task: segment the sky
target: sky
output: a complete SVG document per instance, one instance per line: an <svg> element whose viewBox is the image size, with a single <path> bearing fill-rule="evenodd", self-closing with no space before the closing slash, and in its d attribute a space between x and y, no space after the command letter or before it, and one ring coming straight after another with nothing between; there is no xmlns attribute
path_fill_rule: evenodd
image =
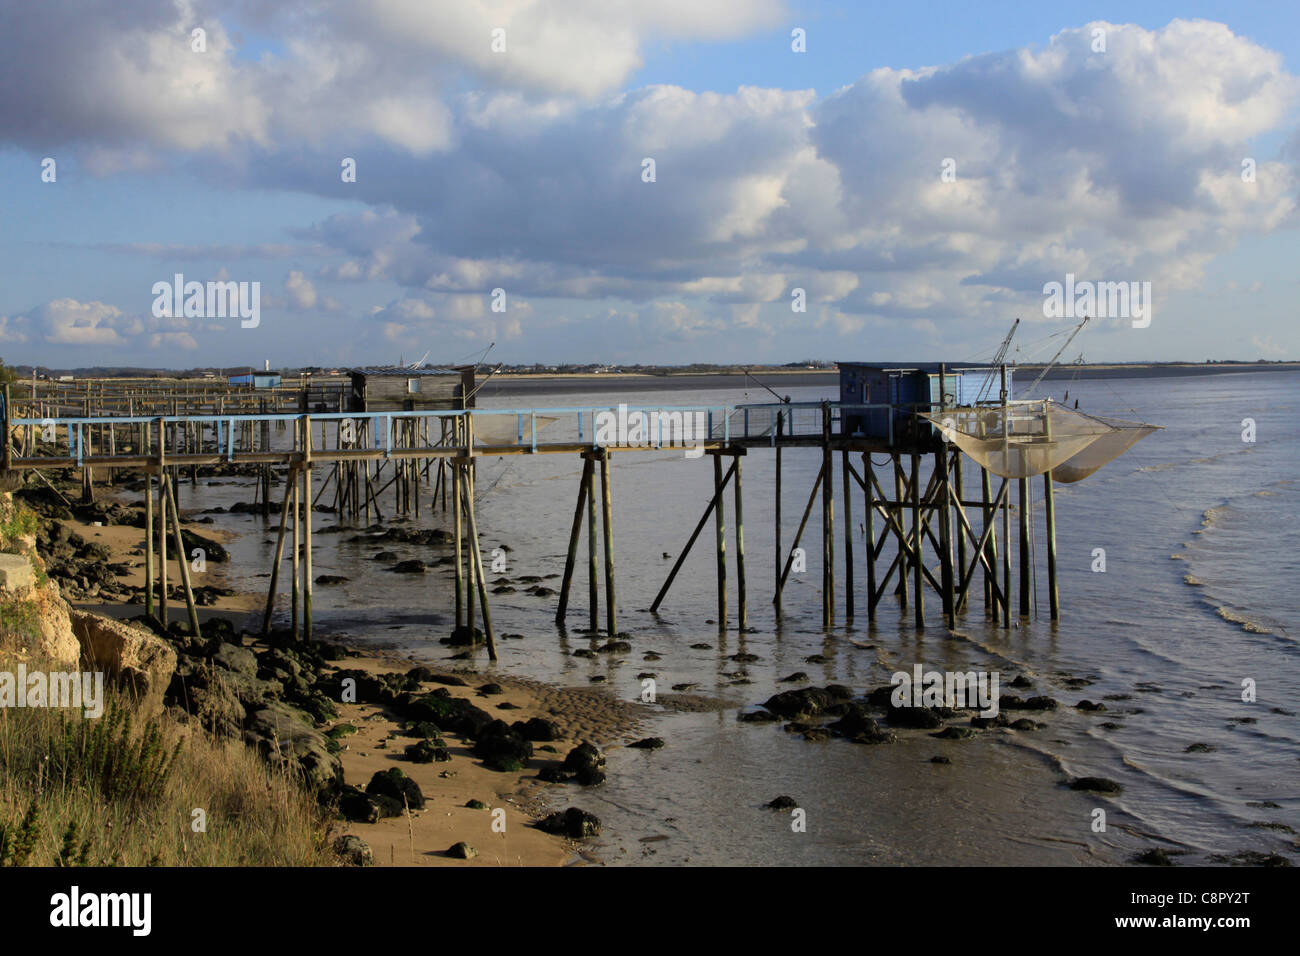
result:
<svg viewBox="0 0 1300 956"><path fill-rule="evenodd" d="M1050 359L1085 313L1092 319L1061 360L1299 359L1300 5L1268 3L861 3L782 0L315 0L0 0L0 356L8 364L177 368L467 362L657 364L987 360L1018 317L1012 360ZM222 310L208 283L237 283L251 319ZM1053 308L1053 287L1103 295Z"/></svg>

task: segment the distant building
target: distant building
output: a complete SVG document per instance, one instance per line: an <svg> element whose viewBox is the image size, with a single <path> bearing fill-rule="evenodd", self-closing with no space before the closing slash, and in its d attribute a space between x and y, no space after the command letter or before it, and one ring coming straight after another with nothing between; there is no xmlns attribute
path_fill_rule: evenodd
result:
<svg viewBox="0 0 1300 956"><path fill-rule="evenodd" d="M351 370L351 398L349 410L356 412L435 410L458 410L474 406L475 366L436 367L422 366L418 368L386 367L360 368Z"/></svg>
<svg viewBox="0 0 1300 956"><path fill-rule="evenodd" d="M233 375L228 378L229 384L235 386L251 386L256 389L267 389L281 386L281 377L278 373L256 372L251 372L245 374Z"/></svg>

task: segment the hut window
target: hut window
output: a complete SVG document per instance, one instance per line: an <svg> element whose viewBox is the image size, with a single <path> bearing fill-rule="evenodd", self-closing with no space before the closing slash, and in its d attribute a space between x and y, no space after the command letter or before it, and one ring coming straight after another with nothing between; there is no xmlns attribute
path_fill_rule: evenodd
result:
<svg viewBox="0 0 1300 956"><path fill-rule="evenodd" d="M417 394L421 391L420 386L420 380L417 378L408 378L407 383L407 388L408 394Z"/></svg>

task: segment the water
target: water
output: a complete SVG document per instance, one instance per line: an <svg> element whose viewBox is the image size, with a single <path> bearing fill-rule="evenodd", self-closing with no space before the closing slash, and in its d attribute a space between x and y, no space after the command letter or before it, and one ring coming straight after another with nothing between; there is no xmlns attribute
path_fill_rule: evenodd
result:
<svg viewBox="0 0 1300 956"><path fill-rule="evenodd" d="M1296 375L1281 372L1048 383L1059 400L1065 387L1085 411L1165 426L1084 482L1056 488L1062 622L1049 623L1044 572L1034 618L1007 631L985 621L978 588L954 632L943 627L938 595L927 594L928 627L919 634L891 597L883 600L875 628L866 627L864 585L858 587L859 621L824 632L820 626L820 508L815 506L805 536L809 570L790 576L779 626L772 609L774 454L758 448L743 459L751 634L735 633L734 538L728 515L731 631L718 634L712 526L705 531L656 617L648 606L712 494L712 463L675 453L616 454L612 468L620 629L631 634L633 653L574 659L587 618L584 544L565 634L553 624L555 600L519 593L492 596L496 630L525 637L500 641L500 670L578 687L601 677L610 692L631 701L641 693L640 672L654 672L660 692L681 683L729 708L688 713L653 707L641 734L665 737L664 751L610 750L608 784L595 790L556 787L556 798L595 812L606 824L596 854L608 862L771 864L1117 863L1152 845L1182 852L1188 864L1248 850L1296 855L1296 835L1261 823L1300 829L1300 674L1297 524L1300 502ZM741 724L735 709L765 701L793 671L866 691L919 662L928 669L997 670L1005 683L1022 672L1063 705L1038 733L990 732L968 741L944 741L910 730L892 747L808 742L773 725ZM442 661L451 605L448 572L396 576L370 558L380 549L428 559L427 548L353 541L351 531L315 537L314 573L346 575L349 585L315 588L317 631ZM508 545L506 577L534 576L557 588L582 465L576 454L485 459L479 464L479 522L485 554ZM275 538L258 517L220 516L220 525L247 533L232 545L235 583L263 590ZM815 477L820 455L809 448L784 453L783 541L788 548ZM764 392L636 392L632 404L717 404L768 400ZM183 487L183 507L209 507L251 496L247 485ZM1105 798L1069 790L1062 781L1087 774L1121 782L1123 795ZM534 405L609 405L611 393L528 396ZM793 832L791 815L761 808L777 794L791 794L806 812L806 832ZM856 575L863 580L860 493L854 492ZM1042 562L1040 482L1034 481L1036 548ZM1072 708L1081 698L1106 702L1107 712L1087 715ZM794 401L818 400L828 388L790 389ZM486 407L514 407L520 397L485 395ZM842 588L843 528L837 524L836 559ZM1241 440L1245 417L1256 422L1256 442ZM1254 681L1257 701L1242 702L1243 681ZM1106 572L1092 571L1098 547L1105 550ZM759 656L752 664L729 660L738 651ZM1095 830L1098 809L1106 811L1106 832Z"/></svg>

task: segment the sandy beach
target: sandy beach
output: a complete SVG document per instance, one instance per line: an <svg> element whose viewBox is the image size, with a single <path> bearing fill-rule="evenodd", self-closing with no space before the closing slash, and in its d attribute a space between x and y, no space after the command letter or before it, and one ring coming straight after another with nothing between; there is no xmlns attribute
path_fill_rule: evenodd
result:
<svg viewBox="0 0 1300 956"><path fill-rule="evenodd" d="M572 689L519 678L481 674L469 668L432 669L442 680L421 684L426 691L444 686L452 697L464 699L510 723L542 717L559 731L555 740L539 745L532 767L517 773L490 770L472 753L472 741L444 731L448 761L416 764L403 751L418 740L403 729L407 722L391 708L379 704L339 703L338 717L318 729L324 732L336 729L345 784L363 789L374 774L396 766L418 785L426 801L425 808L367 823L337 820L330 838L353 833L370 846L376 866L556 866L580 864L592 859L577 842L531 826L552 811L556 786L577 788L577 784L554 785L538 780L538 768L561 763L566 753L586 740L604 751L610 743L634 739L640 704L618 700L605 689ZM144 580L144 529L123 525L103 525L73 518L63 521L74 534L110 550L109 563L130 568L117 579L134 593L128 602L71 601L76 606L122 619L142 612ZM215 597L211 605L198 608L201 623L219 617L254 635L259 630L264 594L238 593ZM338 666L377 675L398 675L427 662L349 646ZM182 528L223 543L236 535L210 526L182 513ZM224 588L228 583L222 565L213 561L193 583ZM185 620L185 603L174 596L170 604L170 620ZM169 588L180 582L174 549L169 552ZM472 848L474 854L466 860L448 851L462 842ZM257 654L269 646L254 636L243 645Z"/></svg>

